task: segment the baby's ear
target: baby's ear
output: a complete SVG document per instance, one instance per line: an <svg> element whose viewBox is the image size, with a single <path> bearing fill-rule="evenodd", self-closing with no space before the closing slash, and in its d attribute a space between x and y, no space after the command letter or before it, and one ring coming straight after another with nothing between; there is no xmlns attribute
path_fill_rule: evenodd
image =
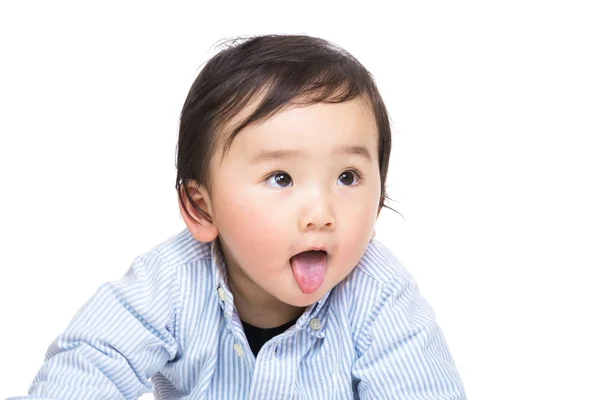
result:
<svg viewBox="0 0 600 400"><path fill-rule="evenodd" d="M205 188L197 184L197 182L191 180L186 183L187 190L196 206L203 210L206 216L199 212L190 201L184 190L182 185L179 189L181 192L179 198L179 208L182 217L191 234L200 242L211 242L218 236L218 230L212 221L210 199Z"/></svg>

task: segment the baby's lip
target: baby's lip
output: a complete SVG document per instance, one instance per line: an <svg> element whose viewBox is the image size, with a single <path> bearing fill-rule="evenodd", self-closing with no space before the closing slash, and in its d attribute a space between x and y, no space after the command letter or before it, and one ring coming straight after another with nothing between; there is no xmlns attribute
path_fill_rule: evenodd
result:
<svg viewBox="0 0 600 400"><path fill-rule="evenodd" d="M328 251L326 246L314 246L304 250L307 251L323 251L327 253Z"/></svg>

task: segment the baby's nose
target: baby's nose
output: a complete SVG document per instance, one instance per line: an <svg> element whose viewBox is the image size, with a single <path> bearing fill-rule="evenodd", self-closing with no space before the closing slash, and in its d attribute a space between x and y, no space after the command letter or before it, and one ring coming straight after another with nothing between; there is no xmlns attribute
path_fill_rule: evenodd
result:
<svg viewBox="0 0 600 400"><path fill-rule="evenodd" d="M327 200L325 196L320 196L318 200L313 201L305 207L299 221L300 226L299 227L301 231L320 230L327 230L329 231L334 230L336 225L331 203Z"/></svg>

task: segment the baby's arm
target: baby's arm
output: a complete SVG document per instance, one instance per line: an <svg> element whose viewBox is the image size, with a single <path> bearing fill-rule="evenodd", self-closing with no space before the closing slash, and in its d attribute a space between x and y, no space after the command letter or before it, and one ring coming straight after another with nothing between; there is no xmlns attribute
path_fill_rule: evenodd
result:
<svg viewBox="0 0 600 400"><path fill-rule="evenodd" d="M358 382L358 391L360 399L432 399L459 400L466 399L463 385L441 331L436 323L433 310L424 298L420 295L417 284L407 272L403 270L403 274L382 290L381 296L368 318L358 343L362 344L362 351L353 367L353 376Z"/></svg>
<svg viewBox="0 0 600 400"><path fill-rule="evenodd" d="M163 263L160 254L151 252L137 258L123 279L102 285L96 293L79 311L72 320L64 333L58 336L48 350L45 361L29 389L30 398L45 399L136 399L151 390L150 377L176 355L177 347L173 332L174 311L177 303L173 268ZM12 400L28 398L15 396Z"/></svg>

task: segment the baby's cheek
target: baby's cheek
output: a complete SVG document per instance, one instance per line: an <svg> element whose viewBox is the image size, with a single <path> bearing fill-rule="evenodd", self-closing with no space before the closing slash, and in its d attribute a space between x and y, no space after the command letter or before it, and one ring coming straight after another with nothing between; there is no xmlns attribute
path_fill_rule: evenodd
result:
<svg viewBox="0 0 600 400"><path fill-rule="evenodd" d="M369 243L364 240L364 235L353 233L348 235L344 241L344 248L342 252L347 268L350 269L359 261L366 248L366 243Z"/></svg>
<svg viewBox="0 0 600 400"><path fill-rule="evenodd" d="M277 224L277 216L266 207L254 204L251 202L239 202L230 214L229 229L232 234L236 236L237 241L243 248L255 251L262 248L281 235L276 229L282 225Z"/></svg>

